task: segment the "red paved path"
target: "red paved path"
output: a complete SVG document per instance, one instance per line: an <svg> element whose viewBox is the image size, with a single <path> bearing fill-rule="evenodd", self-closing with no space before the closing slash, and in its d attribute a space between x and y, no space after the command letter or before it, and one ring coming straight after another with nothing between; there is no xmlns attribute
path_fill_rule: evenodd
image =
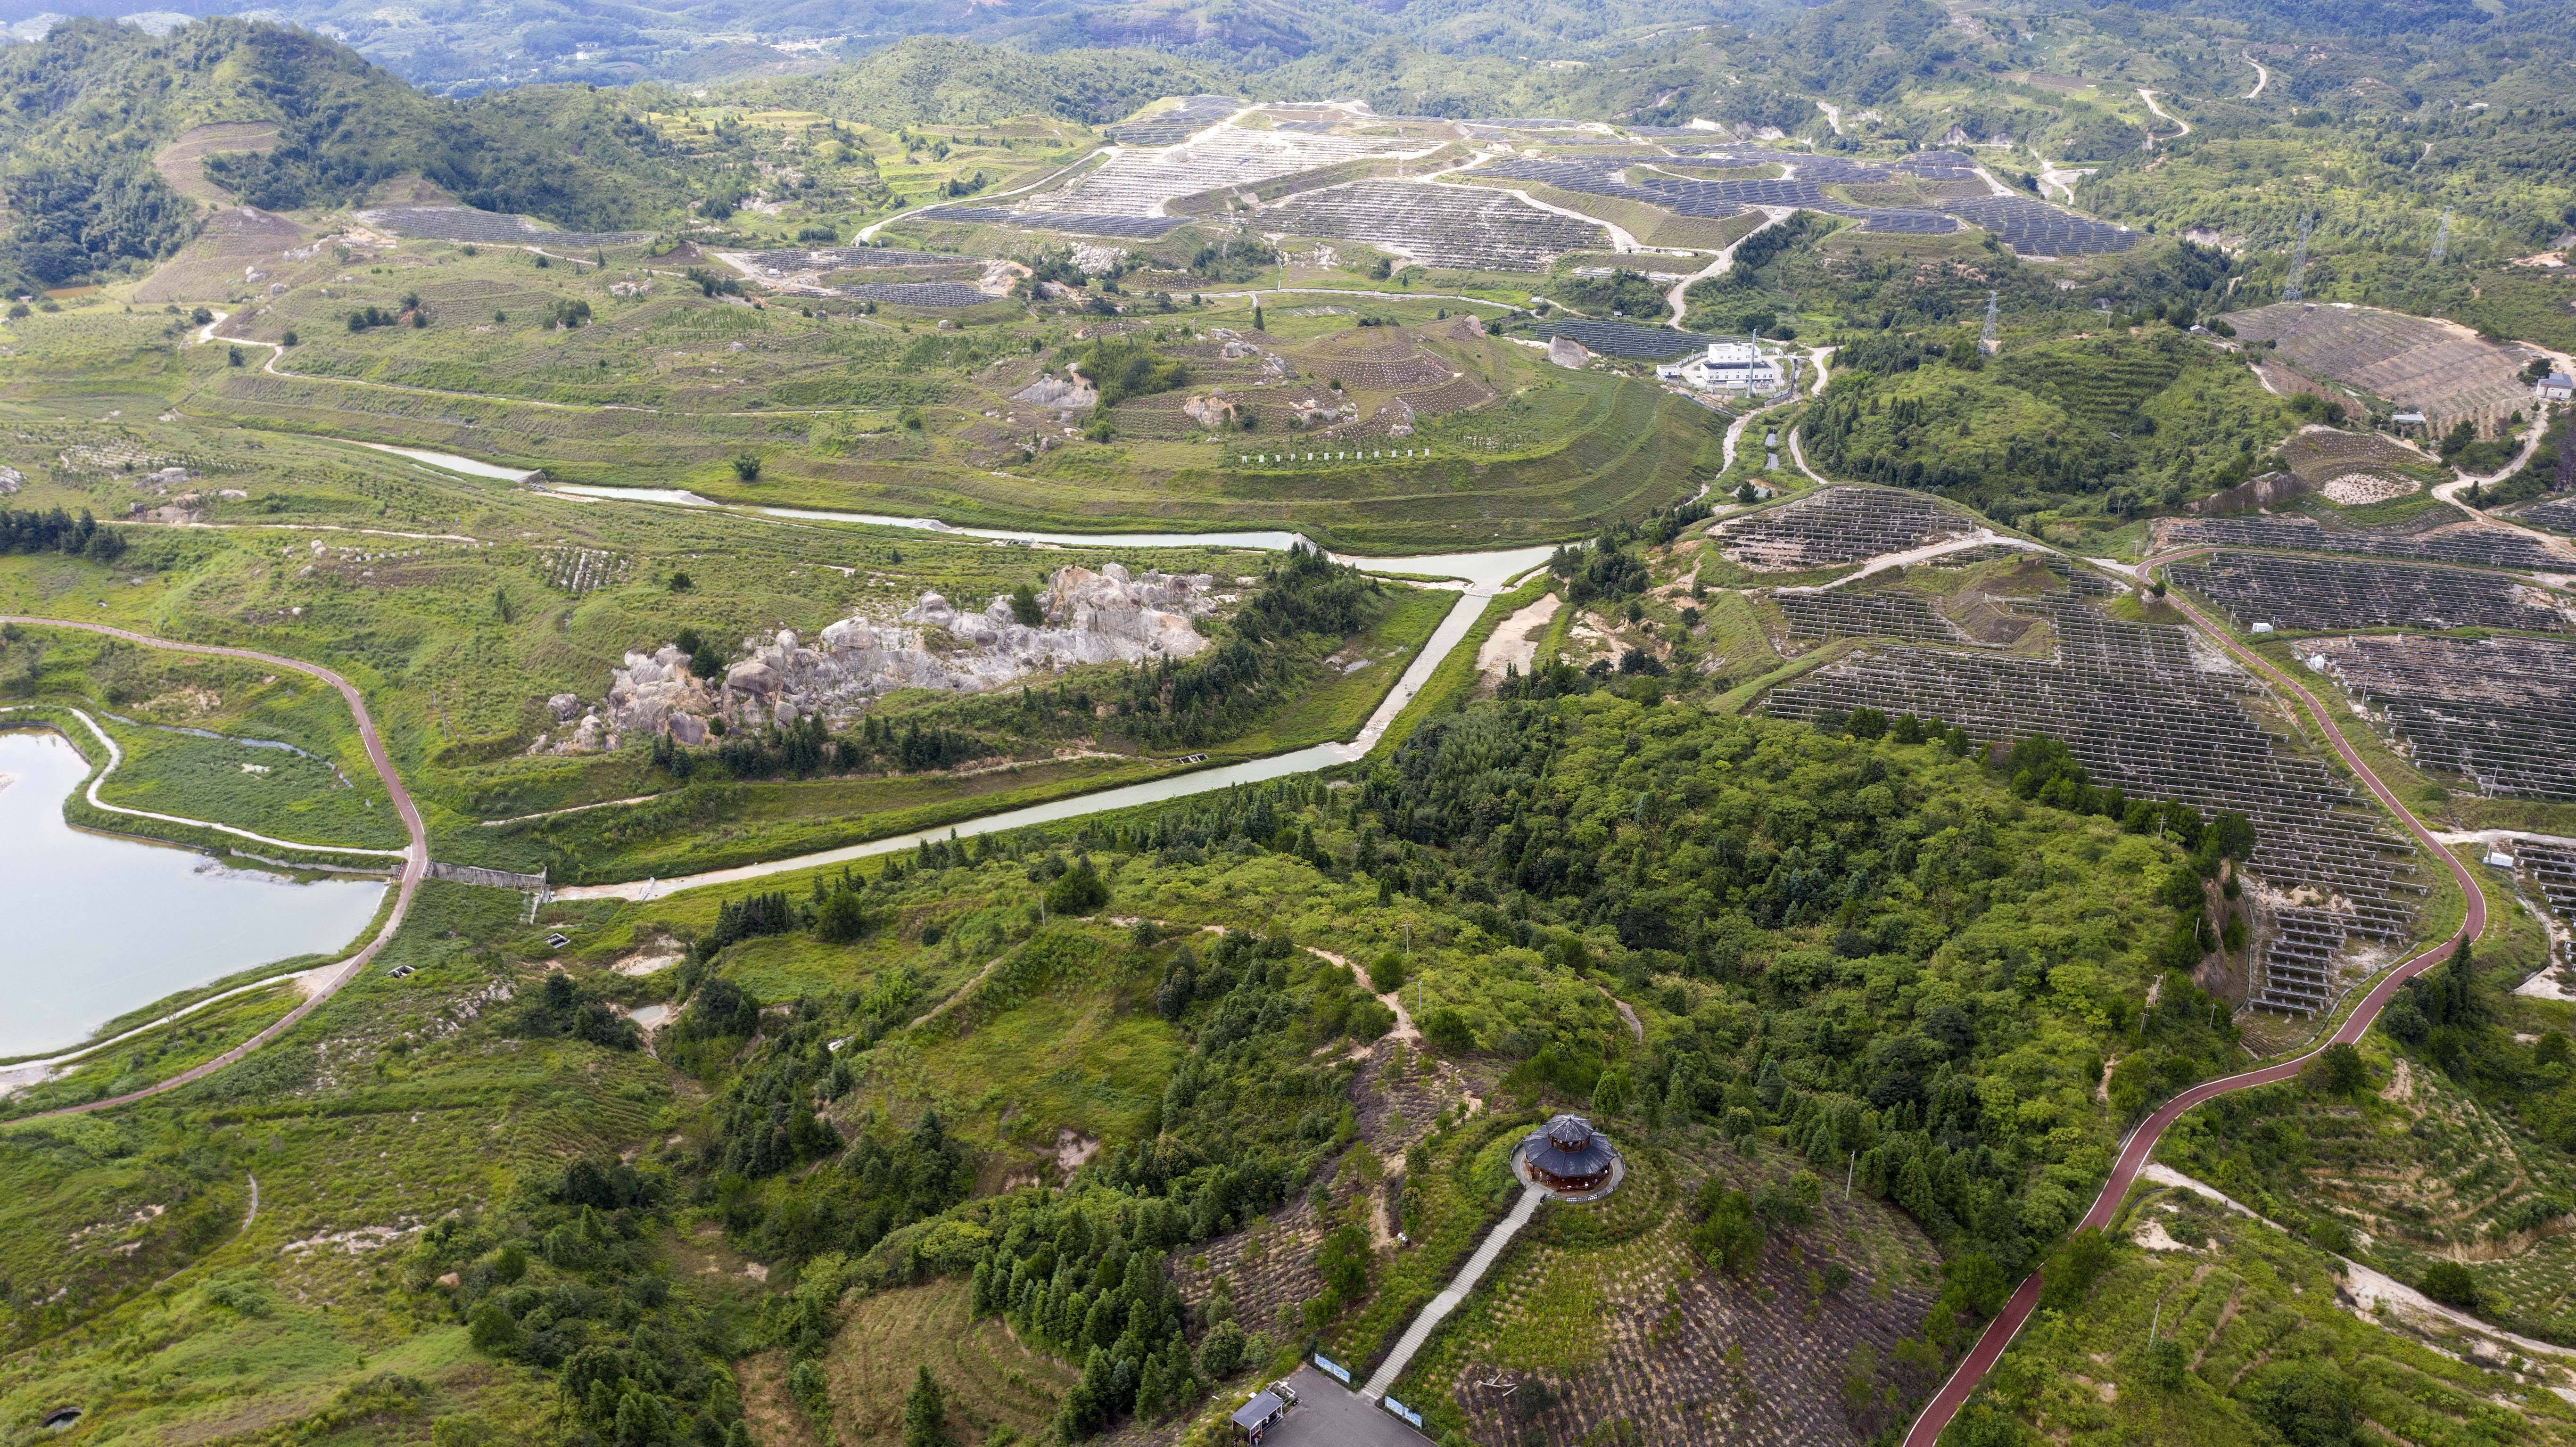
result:
<svg viewBox="0 0 2576 1447"><path fill-rule="evenodd" d="M2448 866L2464 893L2468 911L2455 937L2405 961L2382 977L2318 1051L2331 1044L2356 1042L2405 981L2450 957L2459 941L2476 939L2485 928L2485 902L2474 878L2401 804L2347 743L2326 708L2301 684L2244 647L2187 600L2173 594L2166 598L2232 655L2300 700L2343 761L2428 852ZM2106 1228L2164 1132L2181 1114L2216 1096L2291 1079L2316 1051L2280 1064L2195 1085L2161 1106L2126 1138L2108 1179L2078 1228ZM1931 1447L1995 1364L2036 1307L2042 1278L2036 1271L2026 1278L1910 1428L1904 1447ZM2148 559L2148 568L2211 550L2188 549Z"/></svg>
<svg viewBox="0 0 2576 1447"><path fill-rule="evenodd" d="M311 996L242 1044L169 1079L126 1094L42 1113L34 1118L90 1112L143 1099L200 1079L237 1061L289 1029L356 976L394 935L406 916L430 856L425 830L416 808L388 758L358 690L337 673L317 665L247 649L174 642L102 624L27 616L0 615L0 623L83 630L154 648L248 660L305 674L335 686L351 709L371 763L385 785L410 838L409 853L401 873L395 903L378 932Z"/></svg>

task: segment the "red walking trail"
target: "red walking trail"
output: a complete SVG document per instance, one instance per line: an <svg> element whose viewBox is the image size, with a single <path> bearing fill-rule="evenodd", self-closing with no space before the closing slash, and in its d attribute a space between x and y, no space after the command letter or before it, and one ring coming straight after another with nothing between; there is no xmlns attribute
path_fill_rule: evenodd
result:
<svg viewBox="0 0 2576 1447"><path fill-rule="evenodd" d="M385 785L411 841L393 906L376 934L305 1000L242 1044L173 1077L129 1093L27 1117L35 1119L94 1111L137 1101L185 1085L227 1067L288 1030L354 978L371 962L402 925L429 860L429 847L421 817L388 758L379 735L357 689L339 674L317 665L242 648L174 642L107 625L37 617L0 615L0 623L82 630L149 647L196 654L243 659L302 673L336 687L353 714L369 760Z"/></svg>
<svg viewBox="0 0 2576 1447"><path fill-rule="evenodd" d="M2474 878L2414 817L2354 752L2327 711L2305 687L2241 645L2193 605L2176 595L2166 598L2229 653L2300 700L2341 759L2422 846L2449 867L2467 902L2463 925L2453 937L2386 972L2318 1051L2331 1044L2356 1042L2404 982L2450 957L2460 942L2477 938L2485 928L2485 900ZM2217 1096L2292 1079L2317 1050L2280 1064L2195 1085L2161 1106L2126 1138L2111 1174L2078 1228L2106 1229L2165 1130L2190 1109ZM2039 1272L2027 1277L1909 1429L1904 1447L1931 1447L2001 1356L2036 1307L2042 1284ZM2147 560L2149 568L2210 550L2192 548Z"/></svg>

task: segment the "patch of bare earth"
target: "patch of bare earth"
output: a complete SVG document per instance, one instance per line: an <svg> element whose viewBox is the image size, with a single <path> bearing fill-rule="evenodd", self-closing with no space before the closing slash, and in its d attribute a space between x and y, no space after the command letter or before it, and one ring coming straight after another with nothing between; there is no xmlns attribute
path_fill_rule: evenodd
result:
<svg viewBox="0 0 2576 1447"><path fill-rule="evenodd" d="M753 1441L763 1447L823 1447L808 1418L788 1394L785 1383L787 1364L784 1351L771 1350L735 1363L735 1375L740 1386L744 1423Z"/></svg>

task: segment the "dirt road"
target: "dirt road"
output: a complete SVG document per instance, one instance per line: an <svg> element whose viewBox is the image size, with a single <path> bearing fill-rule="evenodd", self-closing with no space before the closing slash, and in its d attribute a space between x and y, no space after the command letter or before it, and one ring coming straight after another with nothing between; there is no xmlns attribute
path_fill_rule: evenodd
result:
<svg viewBox="0 0 2576 1447"><path fill-rule="evenodd" d="M357 688L337 673L314 664L242 648L177 642L97 623L16 615L0 615L0 623L83 630L143 646L193 654L241 659L298 672L327 683L339 691L355 718L368 758L384 784L410 839L394 903L376 934L304 1001L239 1046L166 1080L122 1095L44 1113L34 1118L89 1112L140 1100L187 1084L229 1066L288 1030L362 971L401 927L430 859L425 829L416 806L390 762L380 736Z"/></svg>
<svg viewBox="0 0 2576 1447"><path fill-rule="evenodd" d="M2160 1107L2126 1137L2111 1173L2078 1228L2107 1228L2166 1130L2189 1109L2218 1096L2294 1078L2314 1055L2333 1044L2358 1041L2404 982L2450 957L2461 942L2477 939L2486 926L2485 902L2475 879L2365 764L2340 732L2330 711L2302 685L2248 650L2187 600L2168 597L2191 621L2241 663L2285 691L2305 708L2340 758L2425 849L2449 867L2467 902L2466 919L2453 937L2389 970L2369 991L2333 1035L2313 1051L2280 1064L2192 1086ZM1943 1430L1989 1372L2037 1306L2042 1284L2039 1272L2028 1276L1909 1429L1904 1447L1933 1447ZM2140 571L2204 551L2189 550L2150 559Z"/></svg>

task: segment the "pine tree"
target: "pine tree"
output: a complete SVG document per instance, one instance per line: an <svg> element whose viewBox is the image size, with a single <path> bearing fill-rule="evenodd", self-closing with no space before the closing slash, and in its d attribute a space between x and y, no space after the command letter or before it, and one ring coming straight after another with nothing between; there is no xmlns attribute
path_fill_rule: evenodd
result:
<svg viewBox="0 0 2576 1447"><path fill-rule="evenodd" d="M903 1416L903 1447L944 1447L947 1440L945 1429L946 1406L943 1392L924 1364L917 1367L916 1381L905 1401Z"/></svg>

